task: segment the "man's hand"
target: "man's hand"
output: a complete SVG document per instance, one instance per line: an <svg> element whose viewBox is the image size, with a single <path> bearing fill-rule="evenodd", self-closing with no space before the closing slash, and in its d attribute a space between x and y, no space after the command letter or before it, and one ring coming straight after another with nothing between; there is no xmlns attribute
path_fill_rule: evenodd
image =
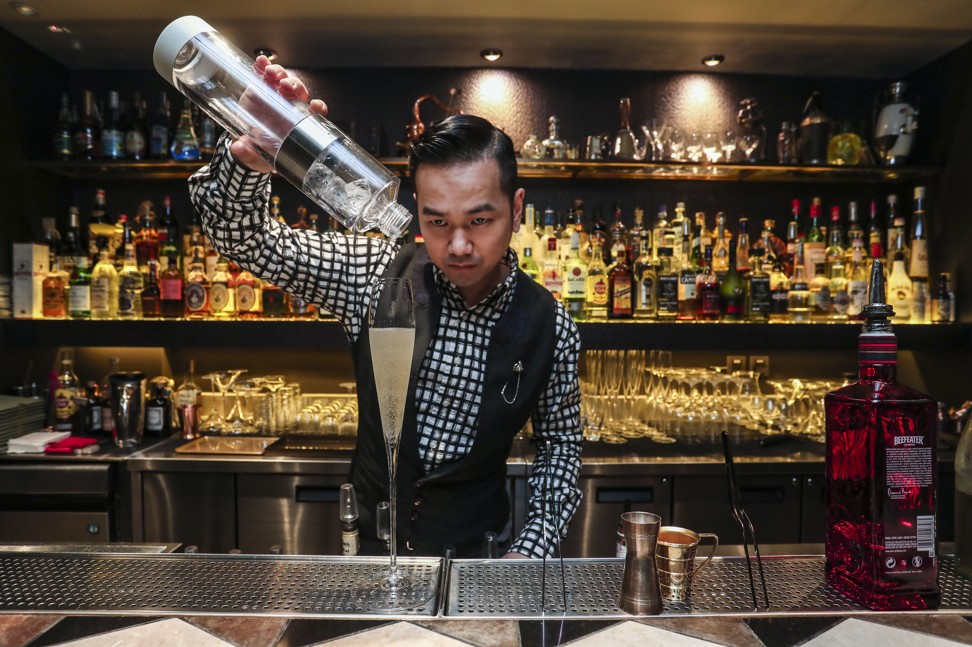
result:
<svg viewBox="0 0 972 647"><path fill-rule="evenodd" d="M521 553L515 552L508 552L503 555L502 559L530 559L530 557Z"/></svg>
<svg viewBox="0 0 972 647"><path fill-rule="evenodd" d="M254 71L263 77L267 84L287 100L308 102L308 90L299 79L289 76L287 72L282 66L271 64L267 56L259 55L254 63ZM273 171L272 167L256 149L249 136L245 136L231 143L230 150L237 162L251 170L263 173L269 173ZM248 106L254 113L273 114L269 109L261 110L257 100L253 97L248 97L245 92L240 102L246 105L248 98L252 105ZM327 112L327 107L323 101L316 99L308 103L311 112L326 116Z"/></svg>

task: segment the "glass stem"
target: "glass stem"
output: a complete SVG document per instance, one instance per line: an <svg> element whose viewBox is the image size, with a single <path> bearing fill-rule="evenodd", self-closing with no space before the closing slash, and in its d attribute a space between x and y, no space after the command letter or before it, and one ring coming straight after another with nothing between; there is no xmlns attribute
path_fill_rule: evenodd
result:
<svg viewBox="0 0 972 647"><path fill-rule="evenodd" d="M389 484L389 519L390 561L390 580L393 582L397 580L397 497L396 476L398 445L397 439L393 440L386 439L386 454L388 462Z"/></svg>

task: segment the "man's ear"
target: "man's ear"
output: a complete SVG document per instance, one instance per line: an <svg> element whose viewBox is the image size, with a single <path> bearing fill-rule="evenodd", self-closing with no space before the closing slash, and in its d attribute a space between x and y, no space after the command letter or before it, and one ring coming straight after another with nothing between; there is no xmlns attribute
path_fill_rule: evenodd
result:
<svg viewBox="0 0 972 647"><path fill-rule="evenodd" d="M525 189L521 188L516 190L513 199L513 204L512 215L513 219L512 228L512 232L518 232L522 223L524 199L525 197Z"/></svg>

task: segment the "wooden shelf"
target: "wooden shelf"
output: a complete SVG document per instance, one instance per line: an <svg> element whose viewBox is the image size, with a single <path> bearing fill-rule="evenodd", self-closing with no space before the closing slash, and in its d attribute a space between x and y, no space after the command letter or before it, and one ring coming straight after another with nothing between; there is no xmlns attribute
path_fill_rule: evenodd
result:
<svg viewBox="0 0 972 647"><path fill-rule="evenodd" d="M518 161L519 176L523 178L692 181L795 182L846 182L850 183L891 184L928 178L940 173L940 168L915 166L883 167L791 166L769 164L703 164L668 162L662 163L524 160ZM157 161L44 161L35 163L35 167L74 179L139 180L185 179L208 161L184 162L161 160ZM407 175L407 161L403 158L383 158L381 162L393 172L401 176Z"/></svg>
<svg viewBox="0 0 972 647"><path fill-rule="evenodd" d="M0 346L52 346L207 348L299 348L319 350L349 349L349 345L343 329L335 320L268 320L96 320L0 320ZM860 323L780 324L684 322L580 322L578 326L584 349L653 349L724 351L774 350L809 351L829 350L855 352ZM939 325L895 325L901 351L972 349L972 323Z"/></svg>

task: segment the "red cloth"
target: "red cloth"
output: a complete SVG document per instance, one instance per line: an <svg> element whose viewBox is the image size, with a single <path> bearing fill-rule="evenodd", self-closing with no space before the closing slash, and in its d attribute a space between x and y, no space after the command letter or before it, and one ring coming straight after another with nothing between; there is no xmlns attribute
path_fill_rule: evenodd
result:
<svg viewBox="0 0 972 647"><path fill-rule="evenodd" d="M98 443L97 439L85 437L71 436L60 441L48 444L45 448L45 453L58 454L68 454L73 453L76 449L80 449Z"/></svg>

